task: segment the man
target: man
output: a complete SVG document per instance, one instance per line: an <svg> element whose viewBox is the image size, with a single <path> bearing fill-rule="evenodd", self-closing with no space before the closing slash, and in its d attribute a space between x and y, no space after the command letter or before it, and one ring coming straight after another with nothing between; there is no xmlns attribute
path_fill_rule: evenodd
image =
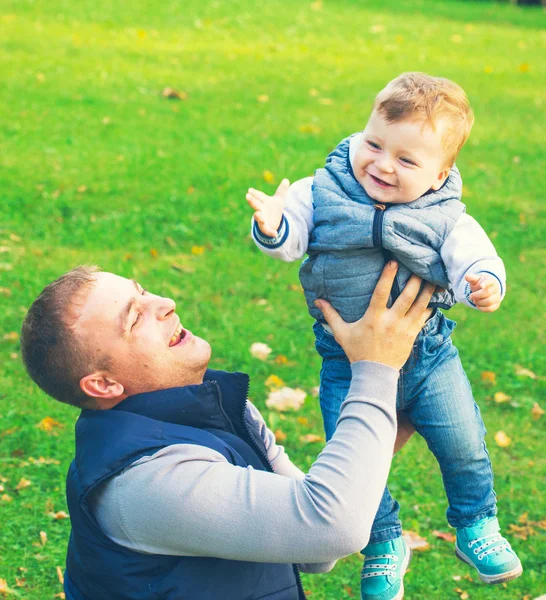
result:
<svg viewBox="0 0 546 600"><path fill-rule="evenodd" d="M389 471L396 431L396 391L398 374L425 319L425 311L433 291L429 283L419 292L421 281L414 276L390 310L387 305L397 266L390 262L379 281L367 313L358 323L346 324L326 301L318 304L352 364L353 380L334 435L306 475L290 462L256 409L247 400L248 376L209 370L210 346L181 325L174 301L151 294L134 281L80 266L46 287L26 314L21 337L23 360L30 375L50 396L83 409L76 425L76 455L67 476L67 496L72 526L67 556L65 591L68 600L259 600L304 600L297 564L310 573L330 570L336 560L365 546Z"/></svg>

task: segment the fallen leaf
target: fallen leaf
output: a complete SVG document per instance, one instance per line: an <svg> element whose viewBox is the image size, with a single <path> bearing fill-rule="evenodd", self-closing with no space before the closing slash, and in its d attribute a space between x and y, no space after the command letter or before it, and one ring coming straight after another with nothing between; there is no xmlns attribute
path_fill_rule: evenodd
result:
<svg viewBox="0 0 546 600"><path fill-rule="evenodd" d="M265 94L260 94L262 95L257 96L257 101L261 103L265 103L269 101L269 96Z"/></svg>
<svg viewBox="0 0 546 600"><path fill-rule="evenodd" d="M67 519L69 518L69 514L68 514L64 511L60 511L56 512L52 512L48 513L48 516L56 520Z"/></svg>
<svg viewBox="0 0 546 600"><path fill-rule="evenodd" d="M527 73L529 71L529 67L530 68L528 63L521 63L519 66L519 71L523 73Z"/></svg>
<svg viewBox="0 0 546 600"><path fill-rule="evenodd" d="M278 355L274 360L275 363L285 365L289 362L287 357L283 355Z"/></svg>
<svg viewBox="0 0 546 600"><path fill-rule="evenodd" d="M256 342L251 345L250 350L251 355L257 359L265 361L268 357L272 350L268 345L264 343Z"/></svg>
<svg viewBox="0 0 546 600"><path fill-rule="evenodd" d="M32 485L32 482L29 480L25 478L21 478L17 485L15 487L16 490L19 491L22 489L23 489Z"/></svg>
<svg viewBox="0 0 546 600"><path fill-rule="evenodd" d="M495 434L494 438L496 442L499 446L503 448L507 447L512 443L512 439L503 431L499 431Z"/></svg>
<svg viewBox="0 0 546 600"><path fill-rule="evenodd" d="M282 443L287 439L287 435L281 429L277 429L274 433L276 442L278 443Z"/></svg>
<svg viewBox="0 0 546 600"><path fill-rule="evenodd" d="M66 596L64 592L62 592L54 595L55 598L59 598L61 600L66 600Z"/></svg>
<svg viewBox="0 0 546 600"><path fill-rule="evenodd" d="M274 179L274 174L270 171L269 170L265 170L263 173L263 179L268 183L273 183L275 178Z"/></svg>
<svg viewBox="0 0 546 600"><path fill-rule="evenodd" d="M188 98L188 94L186 92L180 91L166 86L162 92L162 96L168 99L177 100L185 100Z"/></svg>
<svg viewBox="0 0 546 600"><path fill-rule="evenodd" d="M305 443L310 443L321 442L325 441L323 437L319 435L311 433L309 433L300 437L300 440Z"/></svg>
<svg viewBox="0 0 546 600"><path fill-rule="evenodd" d="M151 248L150 251L150 256L153 258L157 258L159 253L158 253L157 249L153 248Z"/></svg>
<svg viewBox="0 0 546 600"><path fill-rule="evenodd" d="M61 585L64 585L64 577L63 572L60 566L56 566L56 570L58 579Z"/></svg>
<svg viewBox="0 0 546 600"><path fill-rule="evenodd" d="M274 374L271 374L265 381L265 385L270 388L275 389L279 389L285 386L285 383L281 378Z"/></svg>
<svg viewBox="0 0 546 600"><path fill-rule="evenodd" d="M78 186L77 191L79 193L85 193L87 190L87 186L83 185L79 185L81 186Z"/></svg>
<svg viewBox="0 0 546 600"><path fill-rule="evenodd" d="M433 530L431 534L435 537L451 543L453 543L456 541L456 537L453 533L449 532L442 532L437 530Z"/></svg>
<svg viewBox="0 0 546 600"><path fill-rule="evenodd" d="M284 387L272 391L266 401L266 406L279 411L294 410L298 410L303 405L306 395L305 391L297 388L295 389L288 387Z"/></svg>
<svg viewBox="0 0 546 600"><path fill-rule="evenodd" d="M42 546L46 546L45 545L47 542L47 533L43 531L40 531L40 541Z"/></svg>
<svg viewBox="0 0 546 600"><path fill-rule="evenodd" d="M329 98L321 98L320 100L319 98L319 103L323 105L327 105L328 106L333 105L333 100Z"/></svg>
<svg viewBox="0 0 546 600"><path fill-rule="evenodd" d="M17 341L19 338L19 334L16 332L9 332L11 333L4 334L3 339L7 341Z"/></svg>
<svg viewBox="0 0 546 600"><path fill-rule="evenodd" d="M487 74L491 74L493 71L493 67L489 65L486 65L484 68L484 72Z"/></svg>
<svg viewBox="0 0 546 600"><path fill-rule="evenodd" d="M8 297L12 295L12 293L10 289L9 288L1 287L0 288L0 295L2 295Z"/></svg>
<svg viewBox="0 0 546 600"><path fill-rule="evenodd" d="M462 578L463 577L459 575L456 575L452 576L452 578L454 581L460 581Z"/></svg>
<svg viewBox="0 0 546 600"><path fill-rule="evenodd" d="M63 428L63 424L48 416L41 420L37 425L38 428L44 431L49 432L56 428Z"/></svg>
<svg viewBox="0 0 546 600"><path fill-rule="evenodd" d="M425 551L430 549L430 545L428 541L419 535L415 532L411 531L403 531L403 537L410 549L418 551Z"/></svg>
<svg viewBox="0 0 546 600"><path fill-rule="evenodd" d="M536 374L531 371L530 370L525 368L518 365L516 365L515 368L515 374L519 376L525 376L530 378L534 380L537 379L537 378Z"/></svg>
<svg viewBox="0 0 546 600"><path fill-rule="evenodd" d="M540 406L537 402L535 402L531 411L531 413L533 420L538 420L545 412Z"/></svg>
<svg viewBox="0 0 546 600"><path fill-rule="evenodd" d="M297 416L297 422L304 426L308 426L309 424L309 422L307 418L303 416L299 416L298 418Z"/></svg>
<svg viewBox="0 0 546 600"><path fill-rule="evenodd" d="M205 251L205 246L201 246L195 245L191 247L191 253L194 255L203 255Z"/></svg>
<svg viewBox="0 0 546 600"><path fill-rule="evenodd" d="M315 97L319 95L319 91L313 88L309 90L309 95L313 97Z"/></svg>
<svg viewBox="0 0 546 600"><path fill-rule="evenodd" d="M306 133L317 134L321 132L321 128L319 126L312 124L303 124L305 125L300 125L298 129L301 133Z"/></svg>
<svg viewBox="0 0 546 600"><path fill-rule="evenodd" d="M496 384L496 375L494 372L488 371L483 371L481 374L481 381L487 383Z"/></svg>
<svg viewBox="0 0 546 600"><path fill-rule="evenodd" d="M493 397L495 402L498 403L503 403L507 402L511 400L511 396L509 396L502 392L496 392Z"/></svg>
<svg viewBox="0 0 546 600"><path fill-rule="evenodd" d="M7 494L3 494L0 499L5 502L10 502L14 499L12 497Z"/></svg>
<svg viewBox="0 0 546 600"><path fill-rule="evenodd" d="M343 588L346 593L349 597L354 597L354 593L351 587L347 585L344 585Z"/></svg>
<svg viewBox="0 0 546 600"><path fill-rule="evenodd" d="M13 233L10 233L9 236L10 240L16 242L21 242L22 240L23 239L19 236Z"/></svg>

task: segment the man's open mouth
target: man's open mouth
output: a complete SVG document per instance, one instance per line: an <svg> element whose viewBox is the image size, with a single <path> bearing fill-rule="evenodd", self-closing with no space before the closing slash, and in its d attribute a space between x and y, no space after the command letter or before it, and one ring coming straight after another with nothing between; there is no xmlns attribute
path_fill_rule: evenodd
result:
<svg viewBox="0 0 546 600"><path fill-rule="evenodd" d="M395 187L394 185L387 182L375 176L370 173L368 173L374 182L378 185L385 188L390 187Z"/></svg>
<svg viewBox="0 0 546 600"><path fill-rule="evenodd" d="M188 336L189 332L183 328L181 324L179 323L175 331L171 337L169 343L169 347L175 346L183 342Z"/></svg>

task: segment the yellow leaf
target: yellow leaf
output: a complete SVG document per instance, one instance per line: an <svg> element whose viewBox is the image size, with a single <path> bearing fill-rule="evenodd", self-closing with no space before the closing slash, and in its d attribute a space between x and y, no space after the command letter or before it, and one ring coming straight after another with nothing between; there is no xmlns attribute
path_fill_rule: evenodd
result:
<svg viewBox="0 0 546 600"><path fill-rule="evenodd" d="M489 371L485 371L481 373L481 381L487 383L496 384L496 374L493 372Z"/></svg>
<svg viewBox="0 0 546 600"><path fill-rule="evenodd" d="M193 186L189 186L186 193L189 195L193 194L195 191L195 187Z"/></svg>
<svg viewBox="0 0 546 600"><path fill-rule="evenodd" d="M64 576L61 567L57 566L56 565L56 570L58 579L61 585L64 585Z"/></svg>
<svg viewBox="0 0 546 600"><path fill-rule="evenodd" d="M286 385L285 384L285 383L281 378L274 374L271 374L265 381L265 385L270 388L275 388L279 389Z"/></svg>
<svg viewBox="0 0 546 600"><path fill-rule="evenodd" d="M540 406L539 404L535 402L531 411L531 413L533 420L538 420L545 412Z"/></svg>
<svg viewBox="0 0 546 600"><path fill-rule="evenodd" d="M263 179L268 183L273 183L275 178L272 172L268 170L265 170L263 173Z"/></svg>
<svg viewBox="0 0 546 600"><path fill-rule="evenodd" d="M274 360L274 362L278 364L285 365L289 362L286 356L282 355L278 355Z"/></svg>
<svg viewBox="0 0 546 600"><path fill-rule="evenodd" d="M518 365L516 365L515 373L519 376L524 376L528 377L532 379L537 379L537 378L536 374L531 371L530 370L525 368Z"/></svg>
<svg viewBox="0 0 546 600"><path fill-rule="evenodd" d="M278 429L274 432L276 442L279 443L283 443L287 438L287 436L282 430Z"/></svg>
<svg viewBox="0 0 546 600"><path fill-rule="evenodd" d="M69 516L65 511L57 511L59 512L55 512L47 513L49 514L47 515L56 520L66 519L70 517Z"/></svg>
<svg viewBox="0 0 546 600"><path fill-rule="evenodd" d="M153 248L150 249L150 254L152 258L157 258L159 253L158 253L157 249Z"/></svg>
<svg viewBox="0 0 546 600"><path fill-rule="evenodd" d="M21 478L19 482L16 486L15 489L18 491L25 488L30 486L33 483L29 480L24 478Z"/></svg>
<svg viewBox="0 0 546 600"><path fill-rule="evenodd" d="M463 591L460 596L460 599L463 600L468 600L469 596L469 594L465 591Z"/></svg>
<svg viewBox="0 0 546 600"><path fill-rule="evenodd" d="M415 532L411 531L403 531L403 537L408 545L412 550L421 551L425 551L430 549L430 545L428 541L424 538L420 536Z"/></svg>
<svg viewBox="0 0 546 600"><path fill-rule="evenodd" d="M530 68L528 63L523 63L519 65L519 71L523 73L527 73L529 71L529 67Z"/></svg>
<svg viewBox="0 0 546 600"><path fill-rule="evenodd" d="M509 396L502 392L495 392L494 396L493 397L495 402L498 403L503 403L507 402L511 400L511 396Z"/></svg>
<svg viewBox="0 0 546 600"><path fill-rule="evenodd" d="M147 35L146 31L145 31L141 29L137 30L137 35L139 39L144 39L148 36Z"/></svg>
<svg viewBox="0 0 546 600"><path fill-rule="evenodd" d="M11 333L4 334L3 339L7 341L17 341L19 337L18 333L16 332L9 332Z"/></svg>
<svg viewBox="0 0 546 600"><path fill-rule="evenodd" d="M39 536L40 534L40 541L42 546L46 546L45 545L47 542L47 533L43 531L40 531Z"/></svg>
<svg viewBox="0 0 546 600"><path fill-rule="evenodd" d="M313 97L314 97L318 96L319 92L315 89L313 88L309 90L309 95Z"/></svg>
<svg viewBox="0 0 546 600"><path fill-rule="evenodd" d="M433 530L432 533L433 536L448 542L453 543L456 541L456 537L453 533L449 532L442 532L437 530Z"/></svg>
<svg viewBox="0 0 546 600"><path fill-rule="evenodd" d="M325 441L323 437L319 435L311 433L305 435L300 437L300 440L305 443L313 443Z"/></svg>
<svg viewBox="0 0 546 600"><path fill-rule="evenodd" d="M0 579L0 592L4 593L8 593L10 591L7 584L6 580L2 579Z"/></svg>
<svg viewBox="0 0 546 600"><path fill-rule="evenodd" d="M162 96L168 99L175 100L185 100L188 98L188 94L186 92L177 90L169 87L163 89Z"/></svg>
<svg viewBox="0 0 546 600"><path fill-rule="evenodd" d="M47 432L51 431L55 428L62 428L63 426L61 423L48 416L43 419L37 425L37 427Z"/></svg>
<svg viewBox="0 0 546 600"><path fill-rule="evenodd" d="M493 71L493 67L489 65L486 65L484 68L484 72L487 74L491 74Z"/></svg>
<svg viewBox="0 0 546 600"><path fill-rule="evenodd" d="M3 494L1 497L1 500L5 502L10 502L14 499L12 497L7 494Z"/></svg>
<svg viewBox="0 0 546 600"><path fill-rule="evenodd" d="M203 255L205 251L205 246L200 246L194 245L191 249L191 253L194 255Z"/></svg>
<svg viewBox="0 0 546 600"><path fill-rule="evenodd" d="M318 126L314 124L303 124L305 125L300 125L298 129L302 133L306 133L317 134L321 132L321 128Z"/></svg>
<svg viewBox="0 0 546 600"><path fill-rule="evenodd" d="M257 96L257 101L261 103L265 103L269 101L269 96L265 94L260 94L262 95Z"/></svg>
<svg viewBox="0 0 546 600"><path fill-rule="evenodd" d="M494 438L497 444L501 447L507 447L512 443L512 439L504 432L503 431L499 431L495 434Z"/></svg>
<svg viewBox="0 0 546 600"><path fill-rule="evenodd" d="M299 416L297 419L298 423L305 426L309 425L309 422L307 418L302 416Z"/></svg>

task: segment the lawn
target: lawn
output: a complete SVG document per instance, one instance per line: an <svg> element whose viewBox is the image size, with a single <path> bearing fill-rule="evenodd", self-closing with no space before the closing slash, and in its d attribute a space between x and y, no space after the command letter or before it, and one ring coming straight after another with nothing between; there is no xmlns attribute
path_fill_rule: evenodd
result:
<svg viewBox="0 0 546 600"><path fill-rule="evenodd" d="M213 367L252 374L251 399L263 410L272 428L283 432L291 459L306 470L324 443L304 441L307 434L322 435L320 412L312 390L318 383L319 362L297 275L298 265L275 262L260 254L249 238L250 211L243 197L249 185L271 191L283 176L293 180L312 174L341 137L363 128L375 94L389 80L404 70L420 70L453 78L466 89L477 117L474 130L458 161L465 183L464 202L495 242L508 270L508 293L501 310L491 316L457 306L450 314L459 324L454 336L489 432L487 440L495 471L500 521L525 565L523 577L505 586L488 587L454 557L453 544L433 536L433 530L450 531L445 520L446 502L439 471L423 440L415 438L394 460L389 482L402 507L403 526L429 540L430 549L416 554L406 579L406 599L531 600L546 592L545 480L545 401L544 298L546 291L545 211L544 204L546 77L546 16L542 10L485 2L357 0L184 2L139 0L125 5L104 0L4 0L0 9L0 324L0 577L12 591L3 592L9 598L52 600L62 592L56 567L63 567L70 521L52 516L66 510L63 480L73 453L73 425L78 412L47 398L27 379L21 363L17 336L25 311L44 285L77 263L94 263L125 276L134 277L152 291L175 298L183 322L213 344ZM303 578L312 600L358 598L360 556L343 559L330 575ZM284 416L265 410L266 378L272 374L309 393L302 411ZM266 342L274 351L265 363L252 357L248 349L253 342ZM500 446L494 437L501 430L511 441ZM177 99L161 95L166 87L181 92Z"/></svg>

